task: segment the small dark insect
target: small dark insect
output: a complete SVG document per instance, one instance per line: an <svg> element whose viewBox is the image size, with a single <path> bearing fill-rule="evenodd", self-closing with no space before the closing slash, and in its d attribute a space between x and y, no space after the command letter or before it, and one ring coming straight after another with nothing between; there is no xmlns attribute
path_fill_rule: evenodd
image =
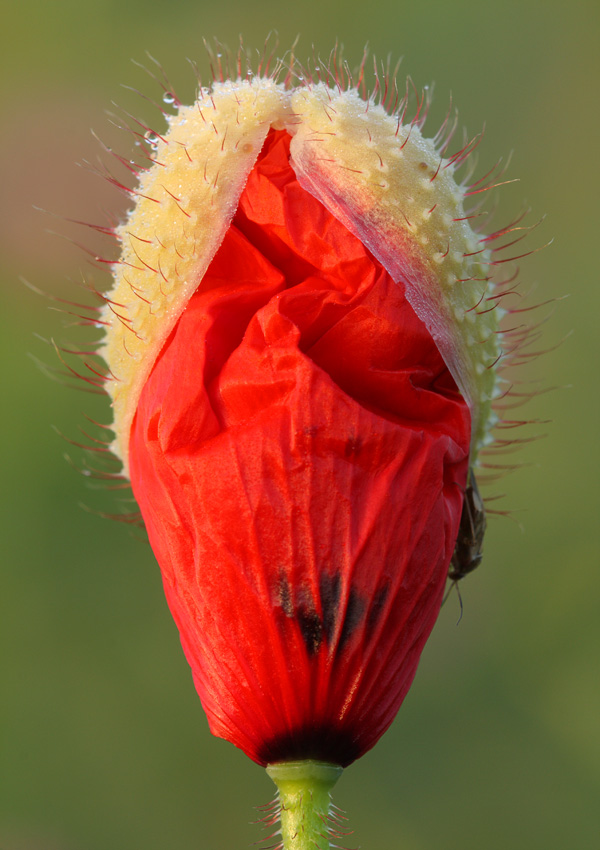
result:
<svg viewBox="0 0 600 850"><path fill-rule="evenodd" d="M478 567L482 560L482 550L484 534L486 529L486 515L484 506L473 471L471 468L464 499L458 535L454 552L451 559L448 577L454 581L458 581Z"/></svg>
<svg viewBox="0 0 600 850"><path fill-rule="evenodd" d="M484 535L486 528L486 515L484 505L472 468L469 472L468 484L465 493L458 535L454 552L451 559L448 577L457 588L462 614L462 601L457 583L480 565L483 557L482 551Z"/></svg>

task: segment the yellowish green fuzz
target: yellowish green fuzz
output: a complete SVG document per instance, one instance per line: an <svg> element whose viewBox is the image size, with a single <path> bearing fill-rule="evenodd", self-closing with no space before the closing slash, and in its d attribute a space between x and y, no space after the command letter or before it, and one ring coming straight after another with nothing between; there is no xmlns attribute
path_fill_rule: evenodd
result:
<svg viewBox="0 0 600 850"><path fill-rule="evenodd" d="M340 766L311 760L269 764L266 769L268 774L277 786L280 806L281 834L281 847L285 850L330 850L331 820L331 790L341 775L343 770Z"/></svg>

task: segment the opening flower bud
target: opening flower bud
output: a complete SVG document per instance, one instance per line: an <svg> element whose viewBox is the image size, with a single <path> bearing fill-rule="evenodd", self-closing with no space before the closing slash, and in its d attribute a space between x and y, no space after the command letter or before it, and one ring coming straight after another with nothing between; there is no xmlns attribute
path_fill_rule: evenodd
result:
<svg viewBox="0 0 600 850"><path fill-rule="evenodd" d="M369 749L391 723L412 681L424 645L436 619L457 538L469 468L488 435L498 349L497 316L491 294L489 249L472 230L454 174L470 147L447 159L442 144L423 138L420 117L410 123L345 83L332 87L308 79L296 86L259 77L218 82L170 119L168 131L152 140L154 164L140 178L136 206L118 232L123 250L103 319L109 326L103 353L110 369L117 452L131 480L163 577L165 590L212 732L231 741L260 764L305 760L345 766Z"/></svg>

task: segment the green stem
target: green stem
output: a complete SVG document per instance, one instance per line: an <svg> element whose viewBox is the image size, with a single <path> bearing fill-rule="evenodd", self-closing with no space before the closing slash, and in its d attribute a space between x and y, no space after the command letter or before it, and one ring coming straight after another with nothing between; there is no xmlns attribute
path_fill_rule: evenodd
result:
<svg viewBox="0 0 600 850"><path fill-rule="evenodd" d="M279 794L282 842L282 850L330 850L330 791L341 775L343 769L337 765L309 760L267 765L267 772L278 788Z"/></svg>

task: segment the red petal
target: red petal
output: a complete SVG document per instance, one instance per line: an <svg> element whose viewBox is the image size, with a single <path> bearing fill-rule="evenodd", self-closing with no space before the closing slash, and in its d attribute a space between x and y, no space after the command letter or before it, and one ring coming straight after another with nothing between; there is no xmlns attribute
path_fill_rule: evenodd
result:
<svg viewBox="0 0 600 850"><path fill-rule="evenodd" d="M131 479L163 576L167 597L213 733L231 740L259 763L312 757L345 765L369 749L390 724L412 681L422 649L437 616L459 524L468 464L470 416L429 334L380 263L297 182L289 162L289 135L271 130L223 244L158 359L142 393L130 440Z"/></svg>

